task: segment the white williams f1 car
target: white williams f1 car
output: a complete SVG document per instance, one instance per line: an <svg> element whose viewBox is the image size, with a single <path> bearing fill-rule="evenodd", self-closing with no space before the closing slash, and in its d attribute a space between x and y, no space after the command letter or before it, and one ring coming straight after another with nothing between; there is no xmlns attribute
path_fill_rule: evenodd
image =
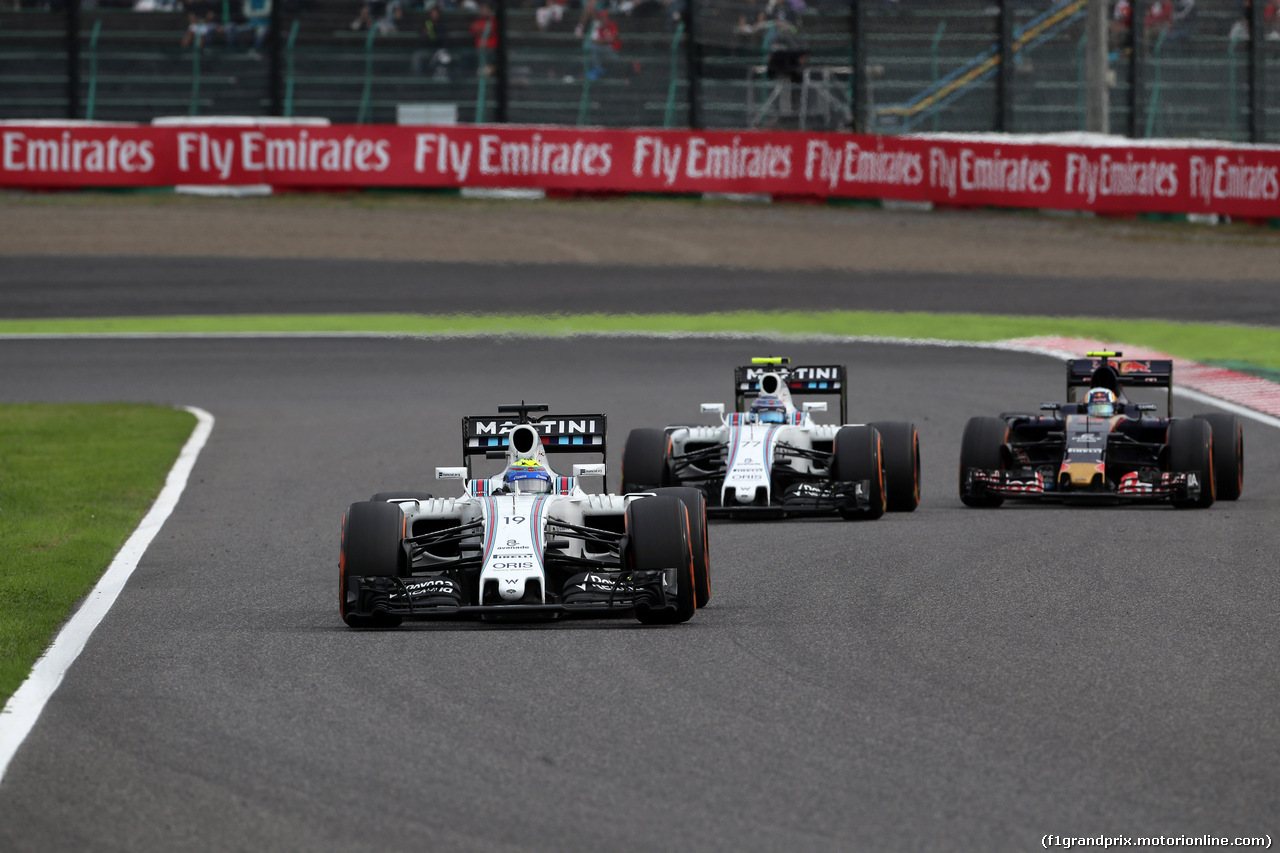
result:
<svg viewBox="0 0 1280 853"><path fill-rule="evenodd" d="M634 615L643 623L684 623L710 598L704 499L695 489L662 489L650 495L587 494L579 487L579 478L605 475L606 464L573 465L574 476L560 476L547 465L548 453L605 454L605 415L529 415L547 411L545 404L498 406L499 416L464 417L464 466L436 468L437 479L460 481L464 491L459 498L436 498L420 492L384 492L350 506L343 519L339 565L340 615L352 627L393 627L405 620L474 615L483 618L553 618L569 614ZM489 478L472 478L470 457L481 454L504 462L502 470Z"/></svg>
<svg viewBox="0 0 1280 853"><path fill-rule="evenodd" d="M889 511L913 512L919 502L919 445L917 429L910 422L847 423L847 371L843 365L791 366L786 358L759 358L735 371L735 412L726 414L722 403L703 403L702 412L719 416L720 424L633 430L628 437L623 456L623 492L632 493L667 486L691 487L705 495L710 515L733 517L778 517L837 513L846 519L875 519ZM816 424L811 414L827 410L826 401L807 401L797 410L792 396L839 396L841 424Z"/></svg>

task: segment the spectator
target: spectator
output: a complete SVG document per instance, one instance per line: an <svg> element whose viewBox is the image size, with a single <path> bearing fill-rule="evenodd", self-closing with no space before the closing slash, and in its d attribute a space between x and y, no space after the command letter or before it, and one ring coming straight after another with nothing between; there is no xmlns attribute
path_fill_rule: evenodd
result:
<svg viewBox="0 0 1280 853"><path fill-rule="evenodd" d="M396 32L397 28L396 22L403 17L403 7L402 0L362 0L361 9L356 19L352 21L350 26L352 30L357 31L375 27L379 35L386 35Z"/></svg>
<svg viewBox="0 0 1280 853"><path fill-rule="evenodd" d="M1172 0L1153 0L1144 17L1144 27L1148 42L1154 41L1161 33L1165 33L1172 27L1173 19L1173 5Z"/></svg>
<svg viewBox="0 0 1280 853"><path fill-rule="evenodd" d="M1113 9L1109 29L1109 40L1110 50L1113 55L1132 49L1132 6L1130 0L1118 0Z"/></svg>
<svg viewBox="0 0 1280 853"><path fill-rule="evenodd" d="M423 46L412 55L411 64L415 74L428 74L437 78L443 77L452 81L455 77L456 70L452 55L448 48L449 42L449 33L438 4L433 4L429 8L419 35Z"/></svg>
<svg viewBox="0 0 1280 853"><path fill-rule="evenodd" d="M588 50L590 58L590 66L587 71L588 80L596 80L605 74L605 58L614 56L621 47L621 42L617 25L611 18L607 11L601 10L594 14L588 38Z"/></svg>
<svg viewBox="0 0 1280 853"><path fill-rule="evenodd" d="M221 28L217 23L214 3L209 0L195 0L187 4L188 26L181 41L181 47L186 48L193 44L197 47L203 47L210 38L220 32Z"/></svg>
<svg viewBox="0 0 1280 853"><path fill-rule="evenodd" d="M802 83L804 68L808 60L808 49L799 36L797 28L792 24L782 21L775 21L772 31L766 40L765 48L768 53L767 72L771 79L787 78L793 83Z"/></svg>
<svg viewBox="0 0 1280 853"><path fill-rule="evenodd" d="M469 26L469 31L474 40L474 44L477 54L477 64L479 55L484 54L484 66L477 71L485 76L491 76L494 71L494 53L497 49L499 36L497 26L497 22L492 9L488 2L481 2L478 7L476 16Z"/></svg>
<svg viewBox="0 0 1280 853"><path fill-rule="evenodd" d="M535 10L535 21L539 31L546 31L552 24L560 24L564 17L567 4L567 0L545 0L544 4Z"/></svg>
<svg viewBox="0 0 1280 853"><path fill-rule="evenodd" d="M666 16L666 27L668 31L673 32L683 23L687 10L687 0L662 0L662 4L664 8L663 14Z"/></svg>
<svg viewBox="0 0 1280 853"><path fill-rule="evenodd" d="M1180 46L1185 45L1190 42L1196 33L1198 18L1198 13L1195 0L1172 0L1172 18L1168 41Z"/></svg>
<svg viewBox="0 0 1280 853"><path fill-rule="evenodd" d="M1264 36L1267 40L1280 40L1280 0L1269 0L1263 10ZM1244 0L1241 17L1233 26L1229 33L1229 40L1249 39L1252 16L1252 0Z"/></svg>
<svg viewBox="0 0 1280 853"><path fill-rule="evenodd" d="M235 48L238 33L253 33L253 41L248 53L251 57L258 58L263 47L270 26L271 8L272 0L244 0L242 7L244 23L230 23L226 25L227 46Z"/></svg>

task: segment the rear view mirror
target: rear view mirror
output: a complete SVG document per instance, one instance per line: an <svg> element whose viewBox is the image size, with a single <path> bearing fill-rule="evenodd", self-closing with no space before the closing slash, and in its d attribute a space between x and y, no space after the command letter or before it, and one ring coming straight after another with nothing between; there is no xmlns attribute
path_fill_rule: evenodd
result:
<svg viewBox="0 0 1280 853"><path fill-rule="evenodd" d="M437 467L435 470L435 478L441 480L463 480L467 479L467 469L464 467Z"/></svg>
<svg viewBox="0 0 1280 853"><path fill-rule="evenodd" d="M713 413L723 415L725 410L724 403L702 403L699 410L703 413Z"/></svg>

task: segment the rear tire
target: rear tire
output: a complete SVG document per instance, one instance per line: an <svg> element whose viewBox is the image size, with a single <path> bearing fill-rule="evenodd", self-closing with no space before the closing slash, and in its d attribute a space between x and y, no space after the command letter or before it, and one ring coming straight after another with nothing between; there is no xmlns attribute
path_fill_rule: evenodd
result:
<svg viewBox="0 0 1280 853"><path fill-rule="evenodd" d="M636 618L644 624L676 624L689 620L697 609L693 565L694 560L690 537L689 513L683 502L675 497L666 495L633 500L627 508L626 515L629 538L630 566L633 570L676 569L674 608L655 609L647 607L636 607Z"/></svg>
<svg viewBox="0 0 1280 853"><path fill-rule="evenodd" d="M968 421L962 439L959 474L959 485L961 501L967 506L978 508L998 508L1004 501L1004 497L984 492L980 494L966 494L964 487L966 474L970 469L1002 470L1006 467L1004 460L1004 448L1008 435L1008 425L1003 419L990 417L974 417Z"/></svg>
<svg viewBox="0 0 1280 853"><path fill-rule="evenodd" d="M351 627L393 627L403 622L401 617L378 613L359 613L350 609L347 601L348 579L354 577L394 577L401 574L405 559L402 543L406 518L397 504L368 501L351 504L343 518L340 545L339 578L340 614L345 622Z"/></svg>
<svg viewBox="0 0 1280 853"><path fill-rule="evenodd" d="M706 500L702 492L693 487L669 487L656 490L655 494L659 496L668 495L680 499L688 510L690 538L693 556L694 581L697 607L700 609L706 606L710 596L708 542L706 516Z"/></svg>
<svg viewBox="0 0 1280 853"><path fill-rule="evenodd" d="M1215 500L1235 501L1241 496L1243 485L1243 434L1241 421L1237 416L1229 414L1208 414L1197 417L1208 422L1212 429L1212 448L1214 467Z"/></svg>
<svg viewBox="0 0 1280 853"><path fill-rule="evenodd" d="M920 496L920 471L918 431L911 422L878 422L869 424L880 433L881 439L887 512L912 512L918 507Z"/></svg>
<svg viewBox="0 0 1280 853"><path fill-rule="evenodd" d="M1197 499L1176 499L1171 502L1178 508L1206 508L1212 505L1215 499L1215 491L1213 447L1213 428L1207 420L1192 418L1171 421L1168 430L1168 471L1173 472L1195 472L1201 481L1201 496Z"/></svg>
<svg viewBox="0 0 1280 853"><path fill-rule="evenodd" d="M845 520L864 519L872 520L879 518L884 514L886 507L884 474L882 459L882 443L880 434L872 425L844 426L837 432L833 445L832 475L834 481L846 483L870 480L868 507L850 510L841 510L841 515Z"/></svg>
<svg viewBox="0 0 1280 853"><path fill-rule="evenodd" d="M624 446L622 461L622 490L623 494L650 491L667 485L670 480L667 464L668 439L665 431L658 429L637 429L630 432Z"/></svg>

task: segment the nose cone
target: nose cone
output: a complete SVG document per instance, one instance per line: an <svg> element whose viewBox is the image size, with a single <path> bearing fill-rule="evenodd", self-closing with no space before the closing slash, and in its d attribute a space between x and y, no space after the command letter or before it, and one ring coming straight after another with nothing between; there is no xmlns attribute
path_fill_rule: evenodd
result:
<svg viewBox="0 0 1280 853"><path fill-rule="evenodd" d="M743 486L735 489L735 498L738 503L743 504L752 504L755 500L758 486Z"/></svg>
<svg viewBox="0 0 1280 853"><path fill-rule="evenodd" d="M518 601L522 597L524 592L523 585L516 586L505 586L500 589L500 595L503 600L508 601Z"/></svg>

